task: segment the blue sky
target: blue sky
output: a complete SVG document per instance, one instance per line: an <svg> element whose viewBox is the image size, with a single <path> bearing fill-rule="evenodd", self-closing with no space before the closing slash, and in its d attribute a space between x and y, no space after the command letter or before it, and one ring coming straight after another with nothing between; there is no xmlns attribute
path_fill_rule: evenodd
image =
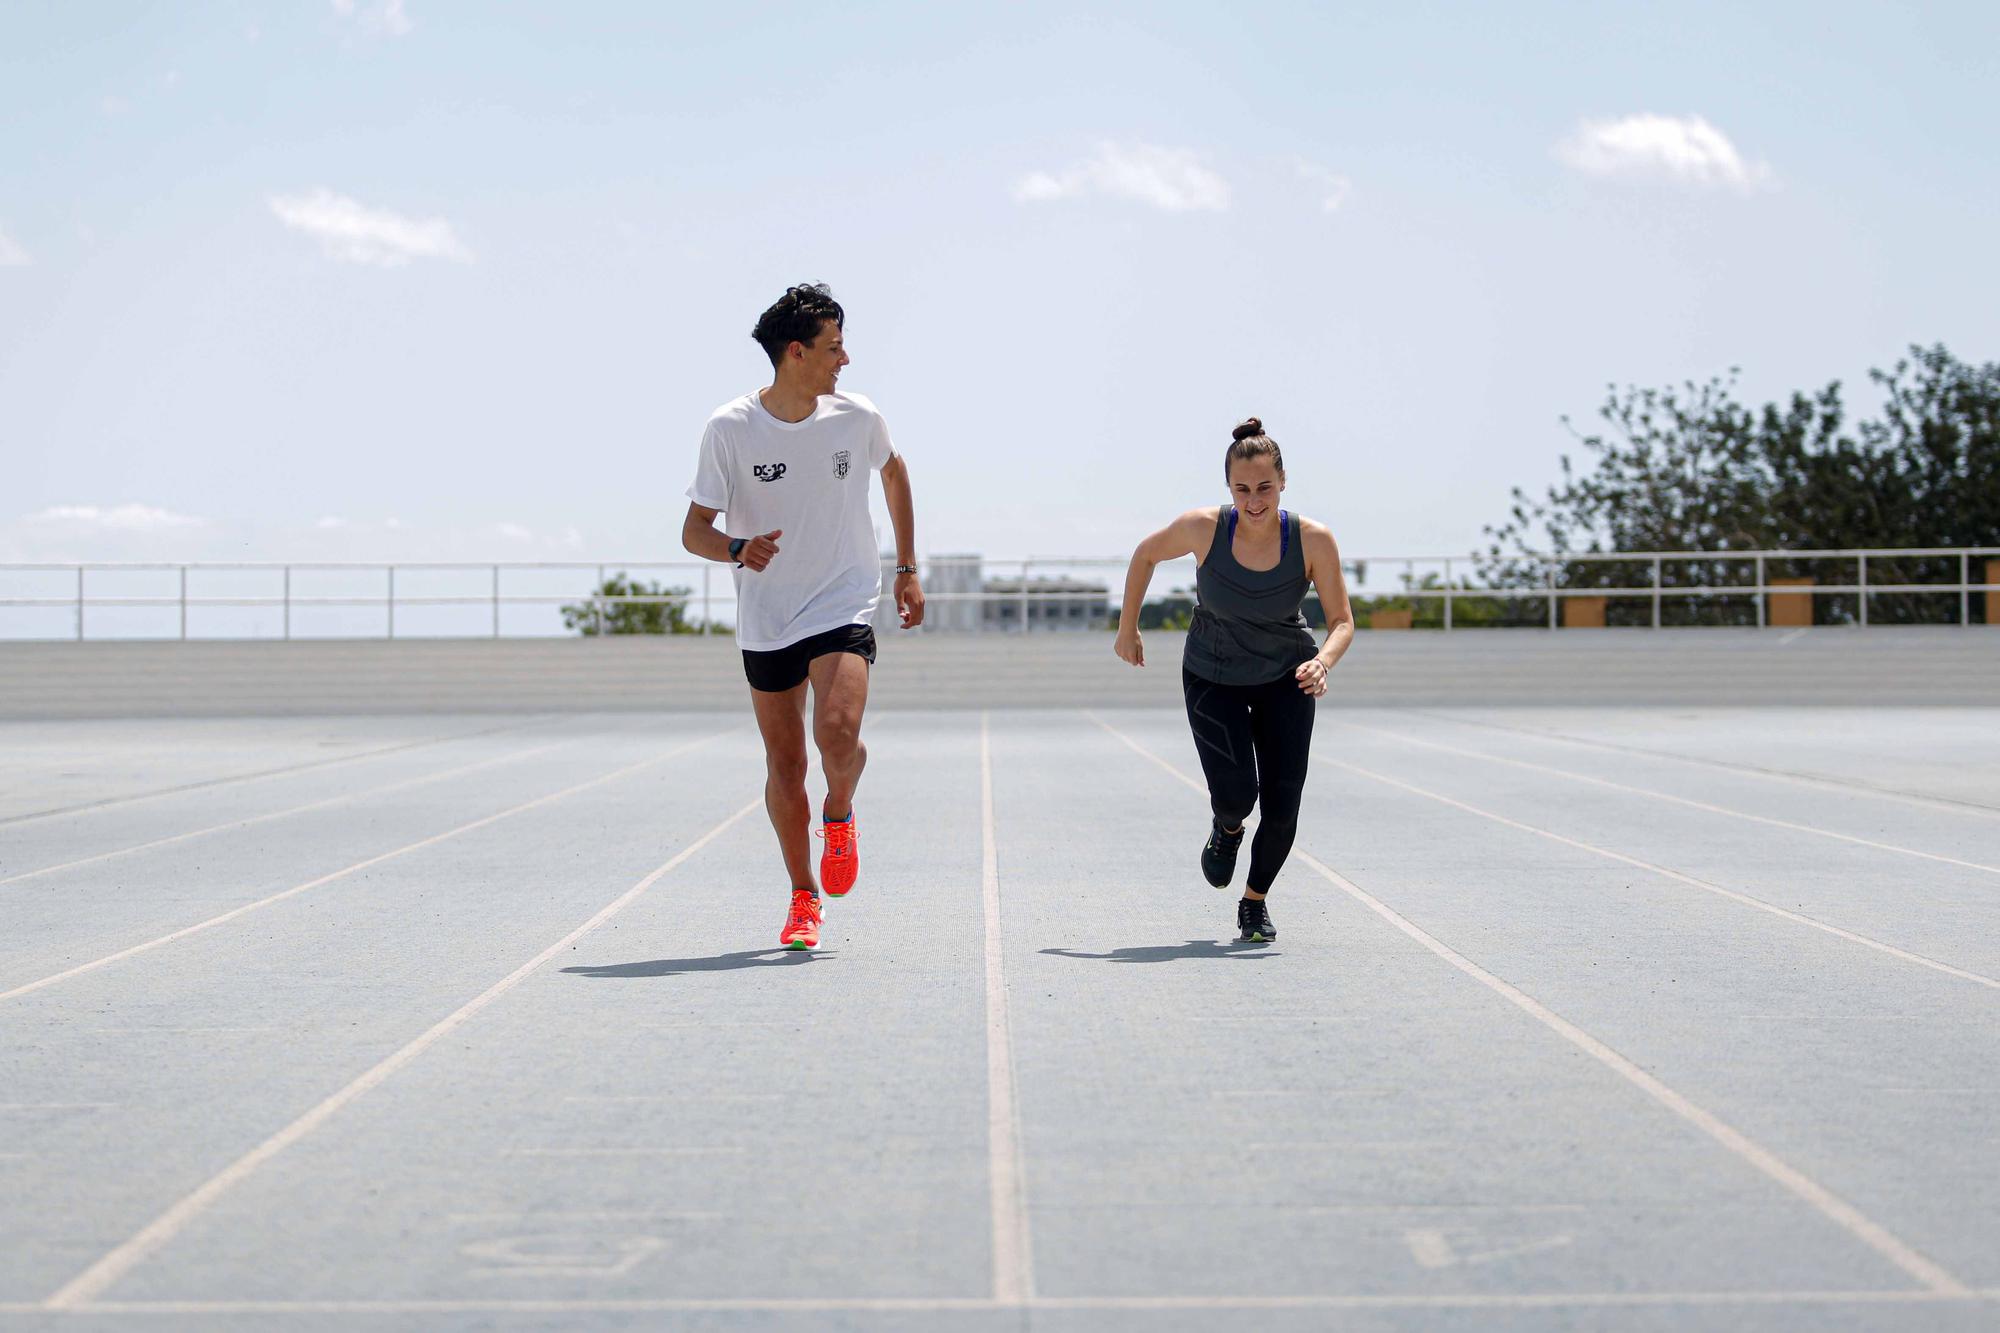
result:
<svg viewBox="0 0 2000 1333"><path fill-rule="evenodd" d="M1286 448L1293 507L1330 522L1350 555L1471 550L1513 485L1542 483L1610 382L1666 383L1742 366L1745 393L1762 398L1840 377L1865 404L1864 374L1916 340L1995 358L2000 155L1993 151L2000 20L1992 6L1701 5L491 5L424 0L156 5L13 2L0 9L0 559L638 559L676 556L683 495L706 414L766 376L747 328L788 282L825 279L849 308L850 386L878 401L914 471L923 550L1117 555L1178 510L1221 499L1220 456L1234 421L1255 411Z"/></svg>

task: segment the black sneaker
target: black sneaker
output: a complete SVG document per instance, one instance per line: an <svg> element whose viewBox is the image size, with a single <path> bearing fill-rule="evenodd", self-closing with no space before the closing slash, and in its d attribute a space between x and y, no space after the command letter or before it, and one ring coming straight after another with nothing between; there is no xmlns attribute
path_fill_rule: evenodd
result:
<svg viewBox="0 0 2000 1333"><path fill-rule="evenodd" d="M1212 821L1211 834L1201 853L1201 867L1206 880L1215 888L1226 888L1230 885L1237 856L1244 834L1244 828L1240 826L1234 833L1225 832L1217 821Z"/></svg>
<svg viewBox="0 0 2000 1333"><path fill-rule="evenodd" d="M1261 943L1276 942L1276 932L1268 914L1267 903L1264 899L1251 900L1246 898L1239 900L1238 909L1239 943Z"/></svg>

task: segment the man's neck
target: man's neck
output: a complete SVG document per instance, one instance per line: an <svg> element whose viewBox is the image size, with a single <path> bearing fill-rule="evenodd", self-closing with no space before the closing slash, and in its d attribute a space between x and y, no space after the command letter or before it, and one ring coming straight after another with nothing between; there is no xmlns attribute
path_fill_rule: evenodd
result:
<svg viewBox="0 0 2000 1333"><path fill-rule="evenodd" d="M818 396L780 381L759 391L759 399L764 408L779 420L791 423L803 421L812 416L816 409Z"/></svg>

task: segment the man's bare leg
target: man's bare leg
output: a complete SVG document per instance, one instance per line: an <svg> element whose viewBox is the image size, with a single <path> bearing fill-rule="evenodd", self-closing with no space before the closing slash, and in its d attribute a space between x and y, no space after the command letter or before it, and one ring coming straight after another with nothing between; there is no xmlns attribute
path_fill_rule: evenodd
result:
<svg viewBox="0 0 2000 1333"><path fill-rule="evenodd" d="M813 732L828 787L822 818L838 820L847 818L852 812L854 794L867 760L866 748L859 737L867 699L870 667L865 659L851 652L828 653L811 661L808 677L813 691Z"/></svg>
<svg viewBox="0 0 2000 1333"><path fill-rule="evenodd" d="M803 683L786 692L751 691L753 707L765 748L767 762L766 805L793 889L817 889L810 857L810 807L805 785L808 761L804 723L807 685Z"/></svg>

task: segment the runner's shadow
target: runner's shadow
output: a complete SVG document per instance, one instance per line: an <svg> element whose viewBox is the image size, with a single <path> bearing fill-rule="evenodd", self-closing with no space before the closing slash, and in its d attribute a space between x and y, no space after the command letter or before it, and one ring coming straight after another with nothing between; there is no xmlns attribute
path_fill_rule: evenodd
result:
<svg viewBox="0 0 2000 1333"><path fill-rule="evenodd" d="M684 959L667 959L611 965L570 967L561 970L565 973L603 979L625 979L673 976L691 973L722 972L754 968L803 966L817 959L837 957L832 951L800 950L779 948Z"/></svg>
<svg viewBox="0 0 2000 1333"><path fill-rule="evenodd" d="M1181 946L1137 946L1115 949L1107 953L1089 953L1060 948L1041 949L1042 954L1078 959L1106 961L1120 963L1159 963L1195 959L1255 959L1279 956L1264 946L1252 944L1224 943L1214 940L1191 940Z"/></svg>

